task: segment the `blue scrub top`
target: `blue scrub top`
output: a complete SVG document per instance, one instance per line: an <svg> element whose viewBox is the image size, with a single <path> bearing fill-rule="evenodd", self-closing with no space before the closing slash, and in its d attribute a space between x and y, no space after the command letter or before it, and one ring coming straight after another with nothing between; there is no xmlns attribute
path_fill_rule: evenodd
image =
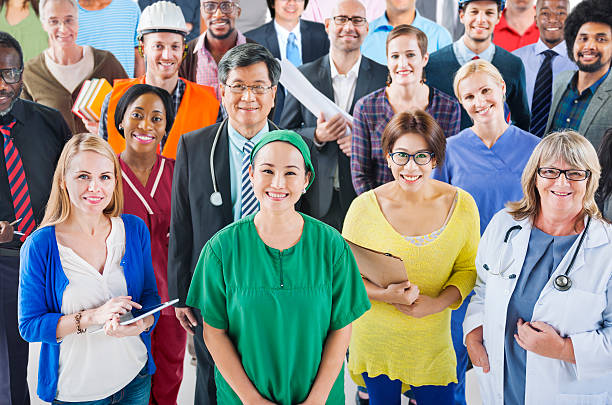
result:
<svg viewBox="0 0 612 405"><path fill-rule="evenodd" d="M458 134L447 139L446 157L442 166L434 169L432 176L436 179L456 186L468 192L474 198L479 210L481 236L495 213L504 208L505 204L510 201L519 201L522 197L521 176L524 168L535 147L539 142L539 138L511 124L490 149L481 140L470 128L466 128Z"/></svg>
<svg viewBox="0 0 612 405"><path fill-rule="evenodd" d="M534 227L532 229L524 263L515 288L508 305L505 332L504 355L504 405L524 405L525 401L526 367L526 351L518 345L514 337L517 330L517 322L520 317L524 321L532 321L533 310L542 290L561 261L576 240L579 235L557 236L552 236Z"/></svg>

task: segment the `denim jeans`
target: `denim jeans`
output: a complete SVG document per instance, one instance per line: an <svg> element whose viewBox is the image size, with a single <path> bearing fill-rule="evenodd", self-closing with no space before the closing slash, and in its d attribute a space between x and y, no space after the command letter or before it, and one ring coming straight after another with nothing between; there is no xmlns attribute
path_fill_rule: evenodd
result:
<svg viewBox="0 0 612 405"><path fill-rule="evenodd" d="M381 375L374 377L369 377L367 373L362 373L370 398L369 405L400 405L401 399L402 382L399 380L391 380L387 375ZM432 385L418 386L410 386L413 393L418 405L452 405L454 402L454 388L451 384L444 386L436 386Z"/></svg>
<svg viewBox="0 0 612 405"><path fill-rule="evenodd" d="M122 389L106 398L92 401L74 402L69 402L54 400L52 404L54 405L71 404L94 405L148 405L151 386L151 376L148 372L148 364L145 365L138 375L126 386Z"/></svg>

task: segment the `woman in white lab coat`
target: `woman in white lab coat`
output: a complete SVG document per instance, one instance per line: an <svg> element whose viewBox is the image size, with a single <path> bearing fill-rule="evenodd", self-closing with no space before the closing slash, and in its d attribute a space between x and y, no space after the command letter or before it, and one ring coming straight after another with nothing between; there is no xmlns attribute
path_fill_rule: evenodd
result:
<svg viewBox="0 0 612 405"><path fill-rule="evenodd" d="M536 147L522 175L523 199L510 204L492 218L481 240L476 261L478 276L474 296L468 308L464 324L464 337L469 355L477 371L484 404L612 404L612 226L603 220L594 199L600 176L600 168L595 150L585 138L572 130L549 135Z"/></svg>

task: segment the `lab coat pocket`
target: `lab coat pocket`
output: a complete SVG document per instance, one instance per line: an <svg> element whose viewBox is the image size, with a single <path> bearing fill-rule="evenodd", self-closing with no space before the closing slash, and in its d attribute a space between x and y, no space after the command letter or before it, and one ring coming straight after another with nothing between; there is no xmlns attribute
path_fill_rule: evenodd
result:
<svg viewBox="0 0 612 405"><path fill-rule="evenodd" d="M597 394L558 394L555 403L559 405L606 405L608 396L607 393L599 393Z"/></svg>
<svg viewBox="0 0 612 405"><path fill-rule="evenodd" d="M560 327L560 332L565 336L573 334L596 330L600 327L603 312L606 306L607 300L605 294L601 293L600 294L578 289L579 288L573 288L568 291L560 294L567 294L565 301L564 322Z"/></svg>

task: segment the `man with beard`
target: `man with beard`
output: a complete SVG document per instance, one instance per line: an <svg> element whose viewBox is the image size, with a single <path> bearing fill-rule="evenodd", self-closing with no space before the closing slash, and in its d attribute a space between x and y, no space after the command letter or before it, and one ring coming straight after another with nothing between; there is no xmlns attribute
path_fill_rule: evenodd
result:
<svg viewBox="0 0 612 405"><path fill-rule="evenodd" d="M217 99L221 101L218 78L218 63L228 50L238 45L253 41L246 38L236 27L236 20L241 14L240 0L201 0L200 7L201 15L208 29L198 37L188 42L185 57L180 68L179 76L202 85L210 86L215 90Z"/></svg>
<svg viewBox="0 0 612 405"><path fill-rule="evenodd" d="M330 53L299 68L308 80L327 97L351 115L356 101L375 90L384 87L387 76L387 68L361 55L360 47L368 32L365 6L358 0L339 0L331 11L331 17L324 20L330 43ZM315 217L341 231L345 215L352 201L356 196L351 180L350 161L352 124L340 114L330 117L316 117L311 113L292 95L288 93L280 123L281 127L291 129L314 140L319 149L319 172L313 185L315 200L311 202L311 208Z"/></svg>
<svg viewBox="0 0 612 405"><path fill-rule="evenodd" d="M564 72L555 80L551 107L546 132L568 128L574 129L591 141L595 148L599 147L605 131L612 126L612 78L609 74L612 60L612 3L608 0L586 0L576 6L566 20L565 31L565 38L568 54L578 67L578 72Z"/></svg>
<svg viewBox="0 0 612 405"><path fill-rule="evenodd" d="M536 4L536 21L540 34L540 38L537 43L528 45L511 52L522 59L526 72L526 87L531 114L530 132L539 137L543 136L548 118L552 96L552 84L555 76L563 71L576 70L576 65L568 58L566 45L563 39L565 22L569 8L569 0L538 0Z"/></svg>
<svg viewBox="0 0 612 405"><path fill-rule="evenodd" d="M53 173L64 145L71 135L70 131L59 111L19 98L22 88L23 56L19 43L7 33L0 31L0 137L3 151L0 155L0 405L24 405L30 403L27 381L28 345L19 335L17 323L18 319L17 298L20 259L19 254L23 242L41 221L51 188Z"/></svg>

